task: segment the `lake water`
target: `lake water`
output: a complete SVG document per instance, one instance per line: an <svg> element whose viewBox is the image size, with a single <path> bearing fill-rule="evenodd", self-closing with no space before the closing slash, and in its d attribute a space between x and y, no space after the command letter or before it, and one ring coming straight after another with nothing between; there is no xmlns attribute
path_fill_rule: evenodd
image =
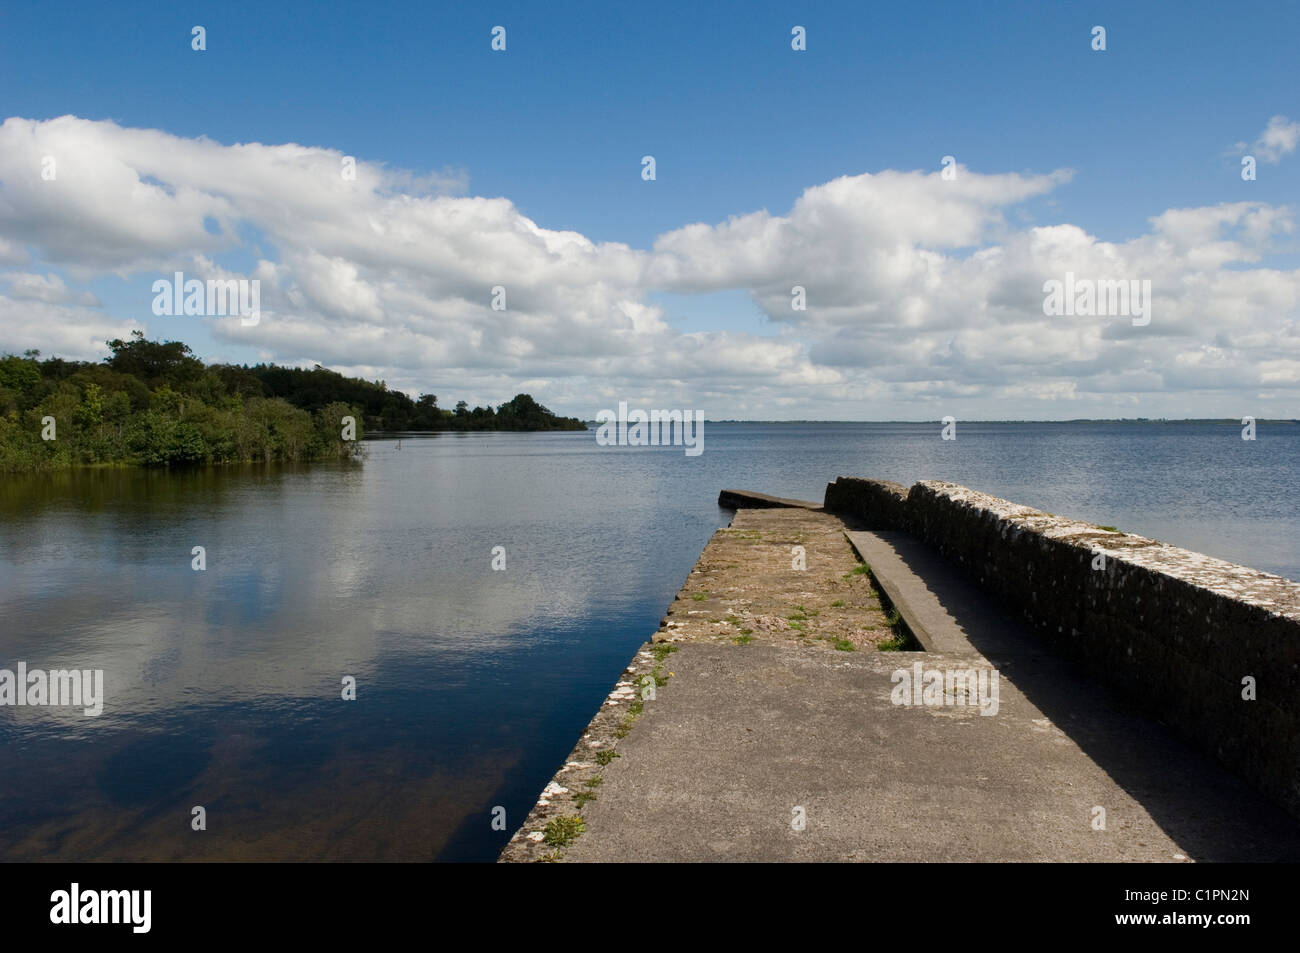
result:
<svg viewBox="0 0 1300 953"><path fill-rule="evenodd" d="M0 859L491 860L520 822L638 645L649 637L712 532L730 518L715 502L724 486L816 500L837 475L950 480L1062 515L1084 518L1300 579L1300 425L1265 424L1254 442L1241 441L1238 425L1180 424L960 424L957 441L941 441L938 424L707 424L704 454L688 458L681 448L599 448L592 433L438 435L371 440L365 464L233 468L186 473L102 471L0 479L0 667L103 669L107 699L99 718L57 708L0 707ZM343 677L356 678L357 700L341 699ZM191 569L193 547L206 548L206 571ZM193 807L206 810L207 830L191 830ZM506 831L491 829L495 806L506 808ZM506 570L492 571L493 547L505 548Z"/></svg>

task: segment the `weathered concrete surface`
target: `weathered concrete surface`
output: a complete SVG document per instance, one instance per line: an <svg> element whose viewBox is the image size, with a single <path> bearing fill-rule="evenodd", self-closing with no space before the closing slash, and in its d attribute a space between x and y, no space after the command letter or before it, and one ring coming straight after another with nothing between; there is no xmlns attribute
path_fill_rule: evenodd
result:
<svg viewBox="0 0 1300 953"><path fill-rule="evenodd" d="M892 636L874 589L864 575L855 573L860 564L844 534L843 523L839 518L801 508L739 509L730 527L716 531L665 616L652 642L759 640L847 641L855 647L872 646ZM794 569L801 557L796 547L802 548L803 569Z"/></svg>
<svg viewBox="0 0 1300 953"><path fill-rule="evenodd" d="M1300 859L1300 836L1290 819L1241 782L1178 742L1154 723L1122 713L1105 694L1041 656L1014 663L1002 672L998 715L982 716L969 709L900 708L890 704L891 671L919 659L931 666L954 660L925 653L816 653L793 644L686 644L670 659L675 676L619 746L621 756L606 769L598 798L583 810L587 830L561 858L566 861L1199 861ZM793 808L805 808L806 830L792 830ZM1105 808L1106 830L1092 829L1095 807Z"/></svg>
<svg viewBox="0 0 1300 953"><path fill-rule="evenodd" d="M999 708L991 717L963 706L911 707L892 704L893 673L920 661L926 668L990 668L980 656L874 651L887 629L866 577L852 572L855 562L838 518L798 509L745 509L711 541L654 639L642 649L528 819L503 852L501 860L692 861L724 860L1063 861L1300 860L1300 827L1254 790L1054 657L1027 643L1022 652L998 652ZM541 841L550 819L581 815L587 831L562 849ZM661 666L664 683L634 718L635 687L653 666ZM791 599L819 614L780 626L780 609ZM806 547L807 570L791 570L791 545ZM806 829L796 832L791 823L796 806L806 811ZM596 764L595 750L618 755L605 765ZM1094 829L1097 808L1105 809L1105 830ZM831 647L854 634L853 652ZM584 791L597 796L579 807L572 797ZM790 623L818 625L802 636Z"/></svg>
<svg viewBox="0 0 1300 953"><path fill-rule="evenodd" d="M746 650L758 643L778 643L842 657L894 638L870 581L863 574L838 518L804 507L739 509L731 525L715 532L650 642L642 646L500 857L504 861L555 860L564 852L543 839L548 825L558 819L582 816L594 805L581 803L591 794L602 797L605 767L598 760L621 750L639 718L635 710L660 703L640 699L646 677L658 674L657 697L670 689L675 653L688 642L714 642ZM797 569L795 546L804 548L803 569Z"/></svg>

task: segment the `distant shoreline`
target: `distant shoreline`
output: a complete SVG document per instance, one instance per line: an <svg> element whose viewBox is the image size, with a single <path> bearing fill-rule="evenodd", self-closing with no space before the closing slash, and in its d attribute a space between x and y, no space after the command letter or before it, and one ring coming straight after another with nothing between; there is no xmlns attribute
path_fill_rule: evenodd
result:
<svg viewBox="0 0 1300 953"><path fill-rule="evenodd" d="M1155 424L1216 424L1241 427L1240 418L1074 418L1058 420L1027 419L1023 420L977 419L961 419L962 424L1119 424L1132 425ZM781 425L832 424L842 425L857 424L925 425L936 425L942 423L941 419L903 420L829 420L807 419L773 420L754 419L750 420L705 418L705 424L758 424ZM1254 418L1257 424L1277 424L1300 425L1300 420L1285 418ZM598 422L588 419L589 428L594 428Z"/></svg>

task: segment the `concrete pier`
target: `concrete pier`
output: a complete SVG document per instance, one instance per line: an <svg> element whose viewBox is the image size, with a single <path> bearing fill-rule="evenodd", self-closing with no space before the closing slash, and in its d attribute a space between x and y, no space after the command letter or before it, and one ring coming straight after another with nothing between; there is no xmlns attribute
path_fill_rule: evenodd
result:
<svg viewBox="0 0 1300 953"><path fill-rule="evenodd" d="M905 532L869 529L861 514L835 514L812 504L728 491L737 517L711 539L657 631L641 649L501 856L502 861L1294 861L1300 859L1300 826L1269 798L1057 652L955 566ZM888 650L913 634L929 652Z"/></svg>

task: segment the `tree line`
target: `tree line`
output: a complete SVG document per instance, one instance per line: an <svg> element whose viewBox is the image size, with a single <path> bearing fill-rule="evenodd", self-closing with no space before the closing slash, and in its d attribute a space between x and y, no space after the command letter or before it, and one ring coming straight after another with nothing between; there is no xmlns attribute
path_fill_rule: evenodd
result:
<svg viewBox="0 0 1300 953"><path fill-rule="evenodd" d="M493 430L518 431L585 430L587 424L575 418L559 417L527 394L520 394L494 408L490 406L469 408L466 401L459 401L452 410L439 407L437 395L422 393L414 401L406 393L388 390L385 382L349 378L319 365L311 369L259 365L239 369L256 377L264 386L268 395L283 398L295 406L310 410L332 401L342 401L358 407L363 414L368 429L382 431L448 431Z"/></svg>
<svg viewBox="0 0 1300 953"><path fill-rule="evenodd" d="M0 472L14 473L92 465L188 466L259 461L306 461L359 456L359 440L367 430L531 430L586 429L582 421L557 417L524 393L496 407L469 409L462 400L453 411L438 408L436 395L423 394L416 400L376 382L347 377L325 368L301 369L267 365L204 364L180 341L150 341L138 330L128 339L107 342L111 354L100 363L41 357L38 351L0 356ZM344 417L355 421L345 432Z"/></svg>

